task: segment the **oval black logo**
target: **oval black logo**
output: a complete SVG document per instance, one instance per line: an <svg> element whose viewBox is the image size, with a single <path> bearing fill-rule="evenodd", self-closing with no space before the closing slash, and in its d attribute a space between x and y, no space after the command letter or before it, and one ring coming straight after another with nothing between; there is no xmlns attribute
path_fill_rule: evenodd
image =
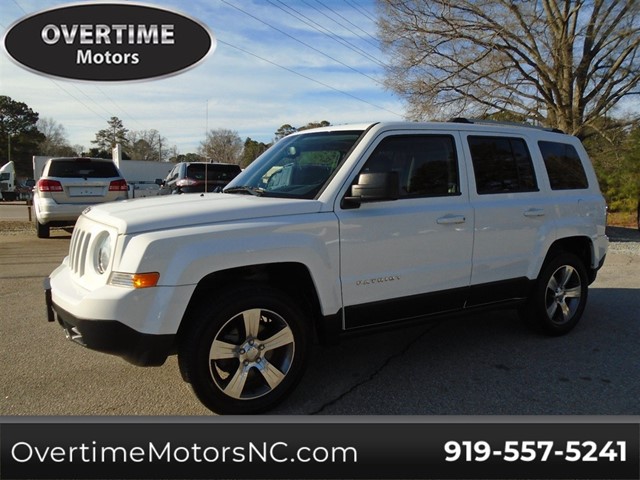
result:
<svg viewBox="0 0 640 480"><path fill-rule="evenodd" d="M21 19L9 29L4 38L4 47L12 59L22 66L43 74L77 80L100 81L132 81L173 75L196 65L215 48L215 38L206 27L197 21L180 14L155 7L137 4L106 3L90 4L85 3L40 12Z"/></svg>

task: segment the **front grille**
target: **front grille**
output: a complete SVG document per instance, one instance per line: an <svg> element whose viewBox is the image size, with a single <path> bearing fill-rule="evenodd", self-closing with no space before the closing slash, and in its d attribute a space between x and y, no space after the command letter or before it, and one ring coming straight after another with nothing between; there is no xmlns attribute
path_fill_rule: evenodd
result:
<svg viewBox="0 0 640 480"><path fill-rule="evenodd" d="M71 267L72 272L79 276L83 276L85 272L85 268L87 260L87 254L89 245L91 238L91 234L76 227L73 232L71 240L69 255L70 269Z"/></svg>

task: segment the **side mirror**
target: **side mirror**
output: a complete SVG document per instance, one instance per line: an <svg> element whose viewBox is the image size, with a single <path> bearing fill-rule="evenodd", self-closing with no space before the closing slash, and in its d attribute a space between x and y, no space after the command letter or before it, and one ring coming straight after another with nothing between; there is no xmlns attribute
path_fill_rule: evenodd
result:
<svg viewBox="0 0 640 480"><path fill-rule="evenodd" d="M381 201L386 201L397 200L399 197L399 174L395 171L380 173L363 173L359 175L358 182L351 187L351 195L344 198L342 202L342 208L357 208L363 203Z"/></svg>

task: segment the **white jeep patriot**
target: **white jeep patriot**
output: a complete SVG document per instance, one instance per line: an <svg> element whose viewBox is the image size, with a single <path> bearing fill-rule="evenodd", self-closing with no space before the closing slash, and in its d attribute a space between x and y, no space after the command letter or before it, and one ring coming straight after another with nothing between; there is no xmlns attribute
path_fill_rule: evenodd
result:
<svg viewBox="0 0 640 480"><path fill-rule="evenodd" d="M328 341L345 332L488 307L519 307L523 317L550 335L565 334L577 324L587 303L587 288L604 262L608 241L605 232L606 208L594 171L578 138L540 128L457 120L443 123L379 123L321 128L293 134L275 144L219 193L130 200L93 207L84 212L76 224L67 258L45 281L49 320L57 319L69 338L89 348L119 356L139 366L161 365L169 355L177 353L182 375L205 406L218 413L253 413L267 410L283 400L301 378L312 340Z"/></svg>

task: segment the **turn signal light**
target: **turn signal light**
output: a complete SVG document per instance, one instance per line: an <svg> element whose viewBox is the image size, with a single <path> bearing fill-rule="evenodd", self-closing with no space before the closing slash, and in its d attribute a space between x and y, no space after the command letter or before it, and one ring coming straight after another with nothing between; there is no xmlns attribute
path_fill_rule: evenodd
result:
<svg viewBox="0 0 640 480"><path fill-rule="evenodd" d="M151 273L132 274L132 280L134 288L145 288L152 287L156 286L159 280L160 274L156 272L149 272Z"/></svg>
<svg viewBox="0 0 640 480"><path fill-rule="evenodd" d="M144 288L154 287L158 284L160 275L158 272L138 273L133 273L113 272L110 277L109 281L109 285L139 289Z"/></svg>

